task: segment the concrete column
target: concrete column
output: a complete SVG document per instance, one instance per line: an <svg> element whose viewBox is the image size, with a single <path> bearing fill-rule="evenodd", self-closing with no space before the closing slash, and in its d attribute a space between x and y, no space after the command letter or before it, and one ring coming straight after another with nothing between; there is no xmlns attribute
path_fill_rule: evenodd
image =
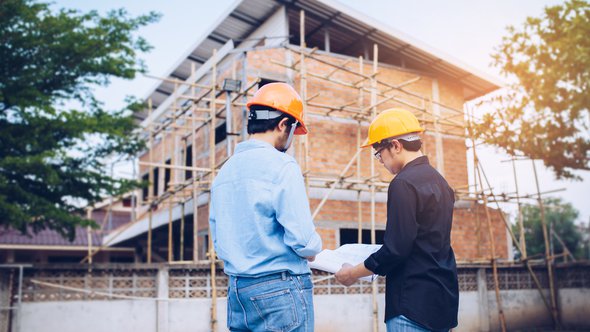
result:
<svg viewBox="0 0 590 332"><path fill-rule="evenodd" d="M168 300L169 294L169 290L168 286L169 276L168 267L161 267L158 272L157 279L157 293L156 320L157 324L156 329L157 332L169 332L169 304Z"/></svg>
<svg viewBox="0 0 590 332"><path fill-rule="evenodd" d="M480 268L477 272L478 297L479 309L479 331L484 332L490 332L490 321L489 312L488 297L486 277L486 273L485 268Z"/></svg>

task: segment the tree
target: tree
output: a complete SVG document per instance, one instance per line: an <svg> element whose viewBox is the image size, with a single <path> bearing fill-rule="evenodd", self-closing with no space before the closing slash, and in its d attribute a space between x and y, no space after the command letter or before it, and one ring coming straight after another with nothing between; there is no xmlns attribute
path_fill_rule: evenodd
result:
<svg viewBox="0 0 590 332"><path fill-rule="evenodd" d="M577 252L582 239L578 231L574 222L578 218L579 212L569 203L565 203L559 198L548 198L544 200L546 221L548 232L552 229L561 239L572 254ZM545 254L545 244L543 234L540 211L539 205L523 205L522 210L523 222L525 233L526 246L528 255ZM560 253L564 251L563 246L554 237L553 242L553 253ZM515 235L520 234L518 222L511 227Z"/></svg>
<svg viewBox="0 0 590 332"><path fill-rule="evenodd" d="M159 16L153 13L132 18L124 9L111 11L103 17L93 11L86 13L63 9L53 12L48 4L27 0L2 0L0 9L0 225L17 229L25 232L50 228L72 239L76 226L96 226L92 221L84 219L81 209L84 203L92 204L111 194L116 195L138 185L135 181L112 178L104 172L106 160L115 155L132 156L144 146L135 133L136 125L133 116L138 104L132 102L123 110L109 111L91 94L95 86L107 86L111 77L131 79L139 72L145 71L145 66L137 58L138 52L146 52L151 48L144 39L134 34L137 29L157 20Z"/></svg>
<svg viewBox="0 0 590 332"><path fill-rule="evenodd" d="M533 159L540 159L560 177L575 178L572 169L590 170L590 37L590 4L584 0L570 0L561 5L545 8L543 16L539 18L528 17L521 30L508 26L507 33L493 55L494 64L513 83L505 93L496 95L483 103L494 111L487 112L475 127L477 133L485 142L499 146L511 154L521 154Z"/></svg>

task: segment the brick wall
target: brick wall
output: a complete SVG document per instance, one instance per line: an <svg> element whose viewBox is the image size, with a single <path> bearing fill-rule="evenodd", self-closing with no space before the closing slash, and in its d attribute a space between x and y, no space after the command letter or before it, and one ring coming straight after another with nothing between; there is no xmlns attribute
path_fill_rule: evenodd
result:
<svg viewBox="0 0 590 332"><path fill-rule="evenodd" d="M364 142L369 123L352 119L354 114L333 111L317 105L344 106L360 109L370 105L371 93L315 78L310 75L307 80L307 98L313 97L307 108L307 119L309 147L309 162L305 166L300 136L295 139L293 152L304 171L313 176L332 177L339 175L355 153L359 144L357 133L360 129L360 140ZM468 183L465 139L459 136L464 134L464 119L462 114L450 109L462 110L464 102L460 85L444 80L438 80L410 71L384 65L379 67L378 79L393 86L420 77L416 82L403 86L406 90L433 100L433 89L438 86L439 101L444 105L437 107L442 115L457 125L441 125L445 177L452 187L465 187ZM300 77L283 66L273 63L270 59L279 63L296 62L300 55L281 49L265 49L248 52L246 56L232 64L218 69L218 85L235 71L240 79L244 70L247 80L242 86L248 86L259 78L292 82L296 90L300 89ZM458 259L471 259L490 256L484 209L473 207L468 209L455 209L452 243ZM345 226L349 228L358 221L358 203L353 201L329 200L318 214L316 220L326 248L333 248L339 245L338 229ZM434 107L432 103L413 96L409 96L393 89L387 93L396 98L378 105L377 112L393 107L402 107L415 113L427 130L423 135L424 153L428 156L433 167L437 167L435 132L431 117L424 112L409 107L403 104L408 103L431 111ZM198 131L196 137L197 160L194 166L209 167L209 126ZM496 242L497 256L508 257L506 233L498 211L492 211L494 235ZM371 150L361 152L360 173L357 173L357 163L353 164L345 176L368 178L371 173L370 166ZM360 82L359 76L339 70L331 75L333 79L370 88L370 82ZM336 56L320 55L321 59L359 71L358 60ZM306 63L308 72L328 76L335 68L309 59ZM376 203L376 222L382 230L386 220L384 203ZM379 163L375 162L375 173L378 180L385 182L391 181L392 177ZM233 107L234 132L240 131L242 120L242 107ZM362 221L365 228L369 228L370 216L370 202L362 202ZM218 165L226 156L227 139L216 146L216 161ZM207 225L206 207L199 210L199 230L205 229ZM161 143L154 147L154 159L161 163L163 159ZM372 63L366 63L363 67L364 74L372 74ZM319 199L313 197L310 202L312 213L319 203ZM225 113L221 113L218 125L224 122ZM141 174L147 172L147 167L141 167ZM166 142L169 146L173 140L169 137ZM166 155L170 154L171 148L166 147ZM147 153L140 158L145 161L148 157ZM160 170L160 180L165 172ZM385 86L379 86L379 90L385 90ZM238 136L237 141L245 139ZM479 214L480 224L476 221ZM222 94L218 99L226 97Z"/></svg>

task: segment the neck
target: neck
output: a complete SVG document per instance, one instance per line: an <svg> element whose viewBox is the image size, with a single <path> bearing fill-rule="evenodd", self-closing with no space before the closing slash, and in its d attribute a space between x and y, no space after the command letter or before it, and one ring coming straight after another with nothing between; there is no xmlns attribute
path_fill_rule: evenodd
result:
<svg viewBox="0 0 590 332"><path fill-rule="evenodd" d="M406 166L407 164L420 157L424 155L423 154L420 150L418 151L410 151L404 150L403 162L403 166L402 168Z"/></svg>
<svg viewBox="0 0 590 332"><path fill-rule="evenodd" d="M250 139L254 139L266 142L268 143L277 149L281 147L277 147L278 141L278 140L274 131L269 131L262 133L258 133L252 134L250 135Z"/></svg>

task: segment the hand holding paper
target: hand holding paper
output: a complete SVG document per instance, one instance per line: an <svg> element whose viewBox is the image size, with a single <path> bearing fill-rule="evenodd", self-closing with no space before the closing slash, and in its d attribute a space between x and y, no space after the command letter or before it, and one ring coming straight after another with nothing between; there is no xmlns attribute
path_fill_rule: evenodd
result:
<svg viewBox="0 0 590 332"><path fill-rule="evenodd" d="M334 250L325 249L317 255L314 262L309 263L310 268L316 269L333 273L340 271L344 264L348 264L352 267L361 263L373 253L381 248L381 245L351 244L346 244ZM359 278L362 280L369 281L373 278L370 276ZM355 279L351 284L357 280Z"/></svg>

